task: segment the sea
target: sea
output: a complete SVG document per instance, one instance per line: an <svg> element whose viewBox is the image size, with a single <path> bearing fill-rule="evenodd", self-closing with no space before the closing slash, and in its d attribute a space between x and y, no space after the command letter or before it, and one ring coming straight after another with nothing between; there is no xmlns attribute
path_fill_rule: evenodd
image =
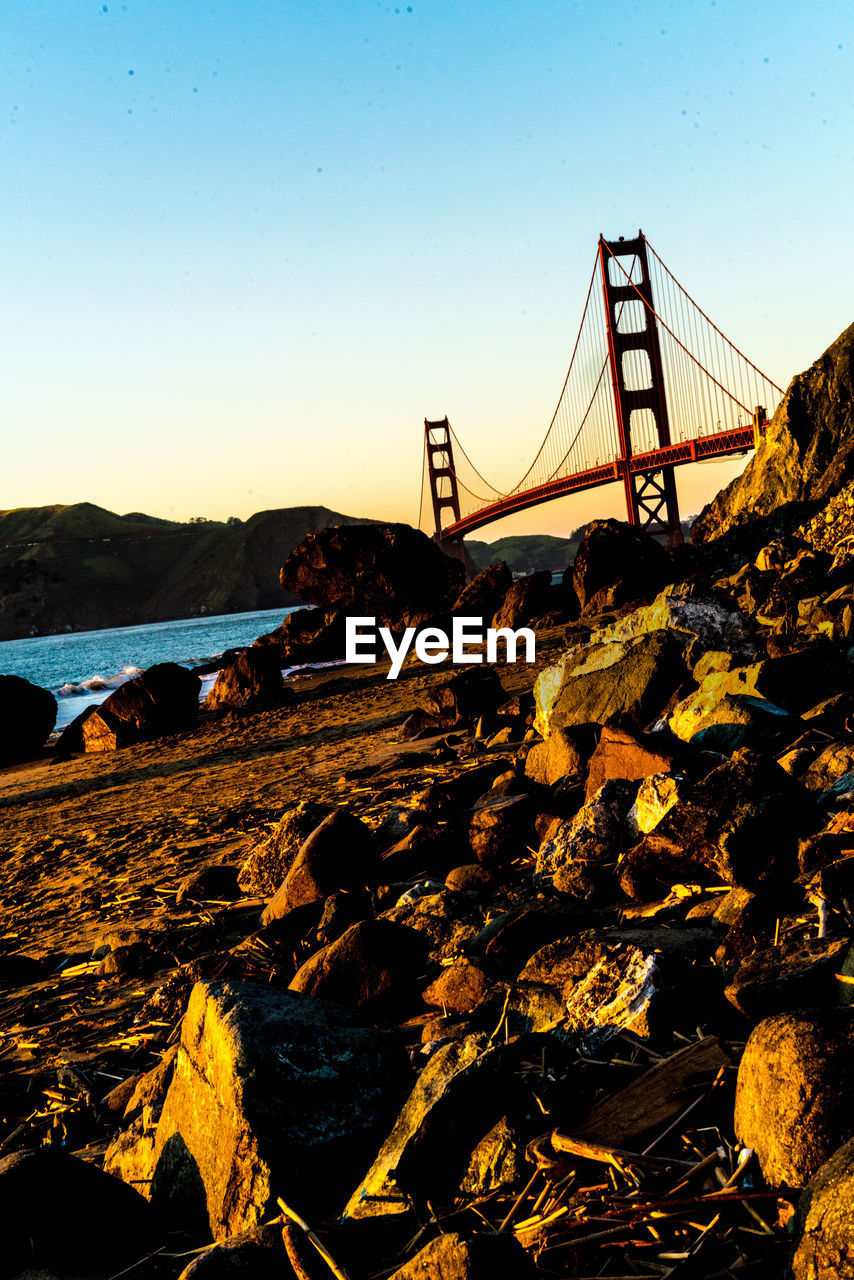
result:
<svg viewBox="0 0 854 1280"><path fill-rule="evenodd" d="M259 636L275 629L294 608L204 616L180 620L84 632L75 632L0 642L0 674L16 675L53 692L58 702L57 732L89 705L100 703L116 688L156 663L170 661L189 667L215 662L227 649L248 646ZM201 699L206 697L216 678L216 672L202 677Z"/></svg>

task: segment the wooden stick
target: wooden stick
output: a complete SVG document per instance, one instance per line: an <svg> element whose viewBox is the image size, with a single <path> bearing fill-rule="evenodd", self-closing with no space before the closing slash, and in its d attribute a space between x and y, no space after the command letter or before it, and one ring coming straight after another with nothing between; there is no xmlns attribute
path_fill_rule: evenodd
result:
<svg viewBox="0 0 854 1280"><path fill-rule="evenodd" d="M307 1238L324 1260L337 1280L349 1280L347 1273L337 1265L330 1253L309 1227L305 1221L278 1196L277 1202L284 1215L296 1224L305 1234Z"/></svg>

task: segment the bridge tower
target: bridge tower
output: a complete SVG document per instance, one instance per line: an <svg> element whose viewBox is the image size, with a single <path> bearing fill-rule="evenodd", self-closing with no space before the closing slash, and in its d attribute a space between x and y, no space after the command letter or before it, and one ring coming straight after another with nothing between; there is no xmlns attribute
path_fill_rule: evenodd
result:
<svg viewBox="0 0 854 1280"><path fill-rule="evenodd" d="M670 466L632 474L628 465L633 453L631 422L633 412L649 411L654 419L659 447L670 446L671 437L659 335L654 310L646 241L640 231L638 237L630 240L606 241L600 234L599 257L605 307L609 358L621 455L617 462L623 480L629 524L642 527L652 534L665 534L672 547L682 542L674 469ZM649 366L649 384L641 389L629 389L626 384L625 354L631 351L646 352ZM620 323L623 314L633 317L643 311L643 326L632 331ZM621 269L620 258L630 258L631 262ZM630 302L641 303L640 308L624 308Z"/></svg>
<svg viewBox="0 0 854 1280"><path fill-rule="evenodd" d="M435 527L434 540L442 546L446 553L454 553L449 549L455 545L456 539L447 548L444 544L441 515L444 508L450 508L455 522L460 520L459 494L453 454L450 425L447 415L443 420L432 422L424 419L427 464Z"/></svg>

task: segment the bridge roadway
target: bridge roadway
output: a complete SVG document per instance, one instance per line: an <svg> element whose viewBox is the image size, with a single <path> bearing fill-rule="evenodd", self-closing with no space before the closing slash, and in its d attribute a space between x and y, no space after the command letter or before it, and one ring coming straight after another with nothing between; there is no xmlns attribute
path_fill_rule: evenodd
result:
<svg viewBox="0 0 854 1280"><path fill-rule="evenodd" d="M623 480L626 474L639 474L655 472L666 466L676 466L743 452L755 448L755 427L749 425L669 445L625 459L618 459L572 475L553 479L541 485L506 496L442 528L442 541L459 538L497 519L567 494Z"/></svg>

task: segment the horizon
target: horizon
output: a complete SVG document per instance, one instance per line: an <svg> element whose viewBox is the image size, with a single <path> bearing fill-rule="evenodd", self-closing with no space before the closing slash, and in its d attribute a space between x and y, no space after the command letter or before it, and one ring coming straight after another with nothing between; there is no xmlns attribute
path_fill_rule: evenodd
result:
<svg viewBox="0 0 854 1280"><path fill-rule="evenodd" d="M851 322L852 267L817 252L854 213L854 79L849 68L854 15L843 3L777 4L617 5L605 34L593 4L545 4L521 14L512 3L338 4L329 10L261 0L224 14L191 0L178 15L162 0L92 3L13 0L7 9L7 116L0 129L7 180L3 403L9 441L4 508L54 505L53 494L183 521L203 510L214 520L291 506L316 506L414 524L418 508L423 419L448 416L476 463L500 485L513 483L535 451L559 395L599 233L632 236L639 226L715 322L781 387L813 363ZM619 485L509 517L479 533L483 541L531 531L561 536L592 518L624 514ZM744 460L676 470L681 506L696 513L743 467Z"/></svg>

